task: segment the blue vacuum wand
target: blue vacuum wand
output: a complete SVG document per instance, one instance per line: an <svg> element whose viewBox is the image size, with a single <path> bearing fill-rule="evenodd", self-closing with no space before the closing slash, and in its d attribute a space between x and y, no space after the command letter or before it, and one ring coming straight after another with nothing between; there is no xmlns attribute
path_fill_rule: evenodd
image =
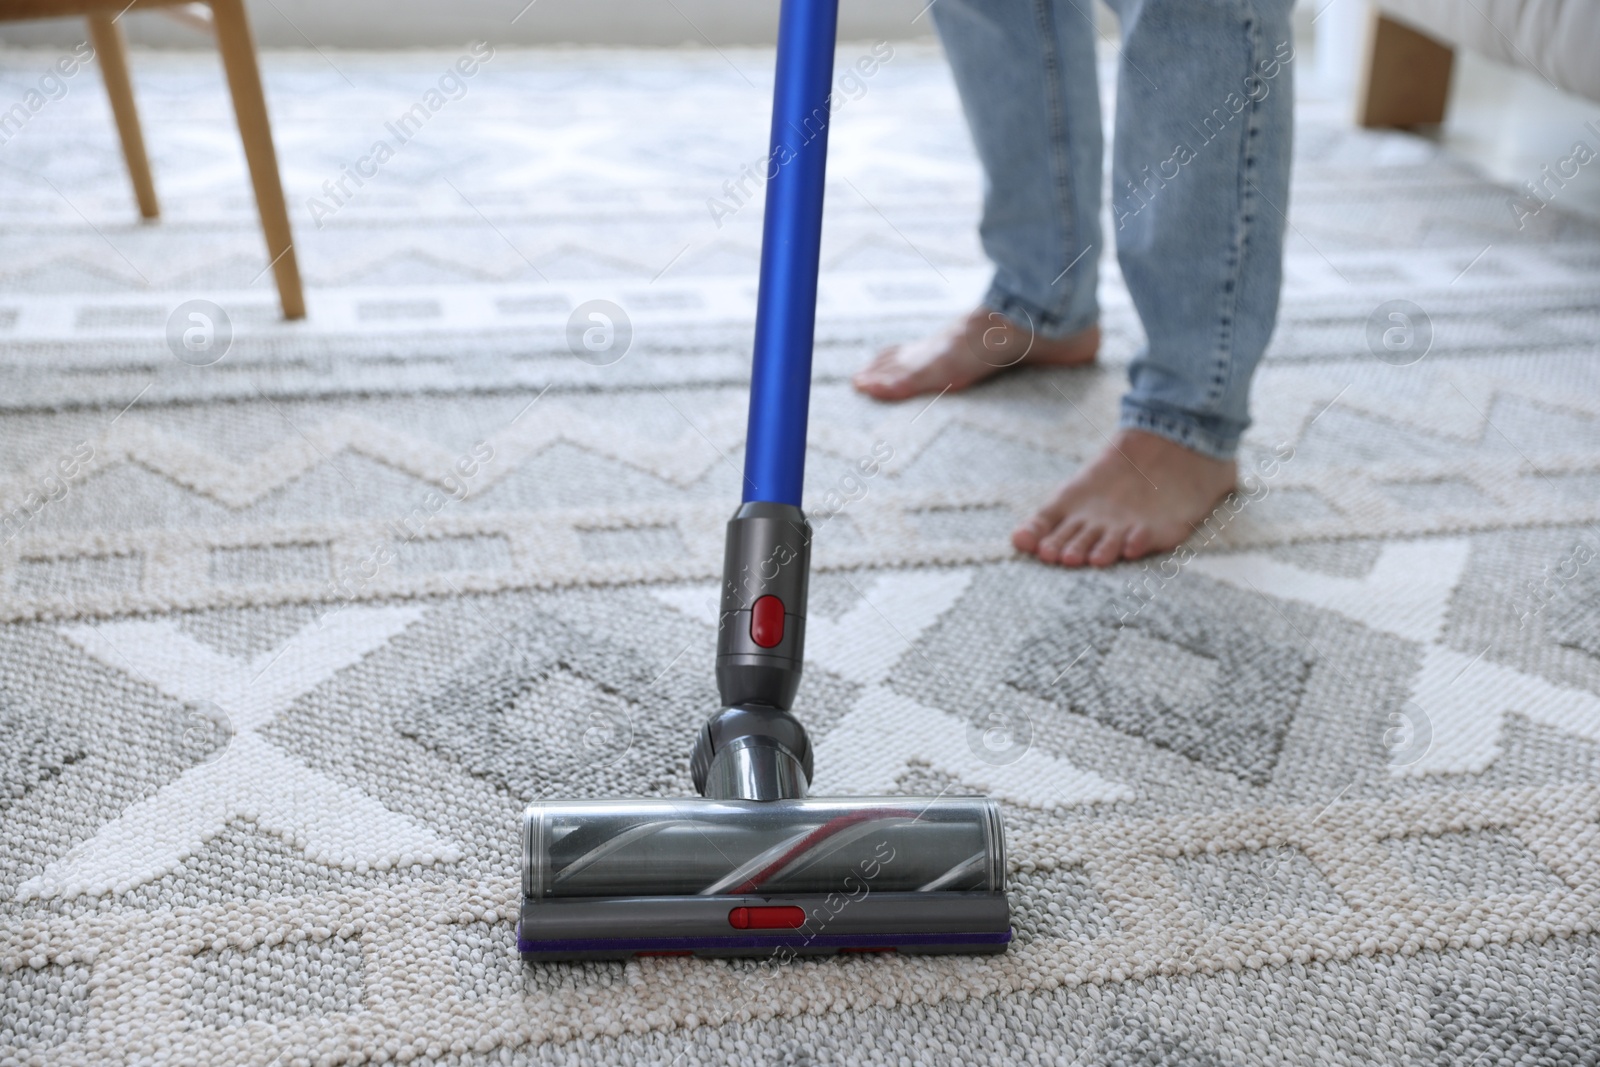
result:
<svg viewBox="0 0 1600 1067"><path fill-rule="evenodd" d="M727 525L716 666L721 709L708 719L695 741L690 769L701 798L536 802L525 812L522 835L523 897L518 948L527 959L623 958L636 955L815 955L841 952L992 953L1003 951L1011 938L1004 884L1004 840L998 805L983 797L807 799L814 764L807 732L790 711L802 674L811 531L801 507L838 0L782 0L742 504Z"/></svg>
<svg viewBox="0 0 1600 1067"><path fill-rule="evenodd" d="M798 689L802 668L811 533L801 507L825 182L837 0L785 0L781 9L770 146L742 503L727 529L716 671L724 712L708 721L697 743L692 764L696 785L705 796L725 793L762 801L803 794L811 776L811 754L802 726L788 713Z"/></svg>

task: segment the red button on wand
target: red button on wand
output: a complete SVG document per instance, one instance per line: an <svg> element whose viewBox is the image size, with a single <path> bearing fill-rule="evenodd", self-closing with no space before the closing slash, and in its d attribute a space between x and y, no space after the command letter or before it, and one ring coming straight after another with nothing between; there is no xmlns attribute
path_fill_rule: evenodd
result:
<svg viewBox="0 0 1600 1067"><path fill-rule="evenodd" d="M773 648L780 644L783 638L784 626L784 605L778 597L771 595L766 595L757 599L752 606L750 629L751 638L757 646L764 648Z"/></svg>

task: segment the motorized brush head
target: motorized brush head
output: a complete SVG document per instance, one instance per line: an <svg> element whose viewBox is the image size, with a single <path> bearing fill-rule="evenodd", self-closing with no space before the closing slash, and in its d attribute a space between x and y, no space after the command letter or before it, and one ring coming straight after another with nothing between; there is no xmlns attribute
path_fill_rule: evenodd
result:
<svg viewBox="0 0 1600 1067"><path fill-rule="evenodd" d="M526 809L522 834L523 892L518 948L527 959L623 958L639 955L814 955L861 951L993 953L1003 951L1011 936L1004 886L1004 841L998 805L984 797L841 798L758 801L702 798L540 802Z"/></svg>
<svg viewBox="0 0 1600 1067"><path fill-rule="evenodd" d="M813 955L857 951L991 953L1003 951L1011 937L1004 885L1004 838L998 805L983 797L808 799L814 759L805 728L788 710L802 675L810 528L798 506L746 502L728 524L716 672L724 707L710 716L696 738L689 769L701 798L536 802L525 810L522 834L523 900L518 931L519 951L530 960L624 958L642 954Z"/></svg>

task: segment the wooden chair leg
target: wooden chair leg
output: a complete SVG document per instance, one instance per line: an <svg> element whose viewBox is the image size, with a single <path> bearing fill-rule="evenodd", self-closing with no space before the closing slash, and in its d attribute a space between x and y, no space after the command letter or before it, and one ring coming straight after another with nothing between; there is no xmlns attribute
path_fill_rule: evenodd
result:
<svg viewBox="0 0 1600 1067"><path fill-rule="evenodd" d="M1374 9L1367 47L1366 63L1357 110L1357 123L1364 127L1405 127L1441 123L1444 119L1453 62L1453 50L1432 38L1384 15Z"/></svg>
<svg viewBox="0 0 1600 1067"><path fill-rule="evenodd" d="M110 10L89 12L87 19L91 39L103 76L141 216L146 219L159 218L159 208L138 117L128 66L124 35Z"/></svg>
<svg viewBox="0 0 1600 1067"><path fill-rule="evenodd" d="M227 77L283 313L288 320L305 317L304 299L252 35L241 0L209 0L219 51Z"/></svg>

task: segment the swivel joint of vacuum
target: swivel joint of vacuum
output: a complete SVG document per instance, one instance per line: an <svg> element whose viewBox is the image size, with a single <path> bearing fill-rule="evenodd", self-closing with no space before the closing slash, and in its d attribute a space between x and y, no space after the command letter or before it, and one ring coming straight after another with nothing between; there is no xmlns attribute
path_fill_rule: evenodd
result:
<svg viewBox="0 0 1600 1067"><path fill-rule="evenodd" d="M691 760L691 770L697 791L707 798L767 801L805 798L813 772L812 753L803 725L787 711L763 708L725 708L708 719L697 737Z"/></svg>
<svg viewBox="0 0 1600 1067"><path fill-rule="evenodd" d="M727 525L720 613L716 675L723 710L710 718L697 739L692 762L696 787L703 795L758 800L804 797L812 772L811 750L803 726L788 712L799 686L802 669L811 529L797 506L768 502L745 502Z"/></svg>

